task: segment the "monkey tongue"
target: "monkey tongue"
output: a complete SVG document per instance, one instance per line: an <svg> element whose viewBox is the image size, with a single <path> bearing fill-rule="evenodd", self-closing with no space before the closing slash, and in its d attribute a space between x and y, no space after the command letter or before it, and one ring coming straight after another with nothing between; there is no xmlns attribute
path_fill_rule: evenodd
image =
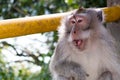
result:
<svg viewBox="0 0 120 80"><path fill-rule="evenodd" d="M82 40L78 39L80 40L75 40L73 41L75 46L80 49L82 50L84 47L84 40Z"/></svg>
<svg viewBox="0 0 120 80"><path fill-rule="evenodd" d="M82 45L83 41L84 40L75 40L73 41L75 45L75 46L80 47Z"/></svg>

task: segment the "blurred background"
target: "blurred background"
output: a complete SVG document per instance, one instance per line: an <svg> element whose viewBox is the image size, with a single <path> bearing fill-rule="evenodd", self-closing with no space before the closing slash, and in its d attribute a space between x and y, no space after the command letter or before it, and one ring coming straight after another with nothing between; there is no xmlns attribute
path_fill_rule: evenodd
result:
<svg viewBox="0 0 120 80"><path fill-rule="evenodd" d="M51 55L53 54L55 46L56 46L58 38L57 33L58 35L57 31L53 31L55 32L49 32L36 34L18 37L5 39L1 39L0 42L0 80L51 80L50 74L48 68L49 63ZM79 8L79 6L82 6L87 8L91 7L96 8L100 7L104 7L107 5L106 0L0 0L0 20L7 19L24 17L42 15L46 15L54 13L60 13L68 11Z"/></svg>

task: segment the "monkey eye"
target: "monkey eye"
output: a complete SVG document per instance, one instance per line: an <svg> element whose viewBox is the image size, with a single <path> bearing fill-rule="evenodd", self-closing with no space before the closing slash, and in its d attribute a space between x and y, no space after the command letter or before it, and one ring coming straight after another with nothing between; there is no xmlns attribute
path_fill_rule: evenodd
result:
<svg viewBox="0 0 120 80"><path fill-rule="evenodd" d="M70 22L70 23L75 24L75 19L71 19Z"/></svg>
<svg viewBox="0 0 120 80"><path fill-rule="evenodd" d="M80 23L84 20L82 18L78 18L77 21L79 23Z"/></svg>

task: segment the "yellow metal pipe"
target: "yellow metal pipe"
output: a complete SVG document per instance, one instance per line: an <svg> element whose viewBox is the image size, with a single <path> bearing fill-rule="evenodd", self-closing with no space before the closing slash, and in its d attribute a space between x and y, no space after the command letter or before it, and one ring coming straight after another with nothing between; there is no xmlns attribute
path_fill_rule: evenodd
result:
<svg viewBox="0 0 120 80"><path fill-rule="evenodd" d="M4 38L8 38L13 37L25 35L37 33L40 33L52 31L56 30L59 25L60 25L60 21L62 17L68 14L68 12L64 13L61 13L46 15L31 17L19 18L15 19L1 20L0 23L0 39ZM105 22L109 22L114 21L120 19L120 6L113 6L115 7L103 8L102 7L103 12L105 16L104 15Z"/></svg>
<svg viewBox="0 0 120 80"><path fill-rule="evenodd" d="M116 6L105 8L101 9L103 10L104 21L107 22L112 22L120 19L120 5L116 5Z"/></svg>
<svg viewBox="0 0 120 80"><path fill-rule="evenodd" d="M37 33L41 33L45 32L52 31L56 30L57 26L61 25L60 24L60 21L62 17L63 16L67 14L65 13L60 13L56 14L45 15L39 16L30 17L20 18L15 19L1 20L0 23L0 39L4 38L8 38L13 37L25 35Z"/></svg>

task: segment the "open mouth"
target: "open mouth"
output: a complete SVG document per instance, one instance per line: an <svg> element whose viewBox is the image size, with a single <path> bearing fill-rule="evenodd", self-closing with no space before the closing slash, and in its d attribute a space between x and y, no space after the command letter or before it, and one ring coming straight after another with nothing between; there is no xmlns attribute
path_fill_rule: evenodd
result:
<svg viewBox="0 0 120 80"><path fill-rule="evenodd" d="M83 50L85 47L85 40L79 39L75 39L77 40L73 40L73 43L78 49Z"/></svg>

